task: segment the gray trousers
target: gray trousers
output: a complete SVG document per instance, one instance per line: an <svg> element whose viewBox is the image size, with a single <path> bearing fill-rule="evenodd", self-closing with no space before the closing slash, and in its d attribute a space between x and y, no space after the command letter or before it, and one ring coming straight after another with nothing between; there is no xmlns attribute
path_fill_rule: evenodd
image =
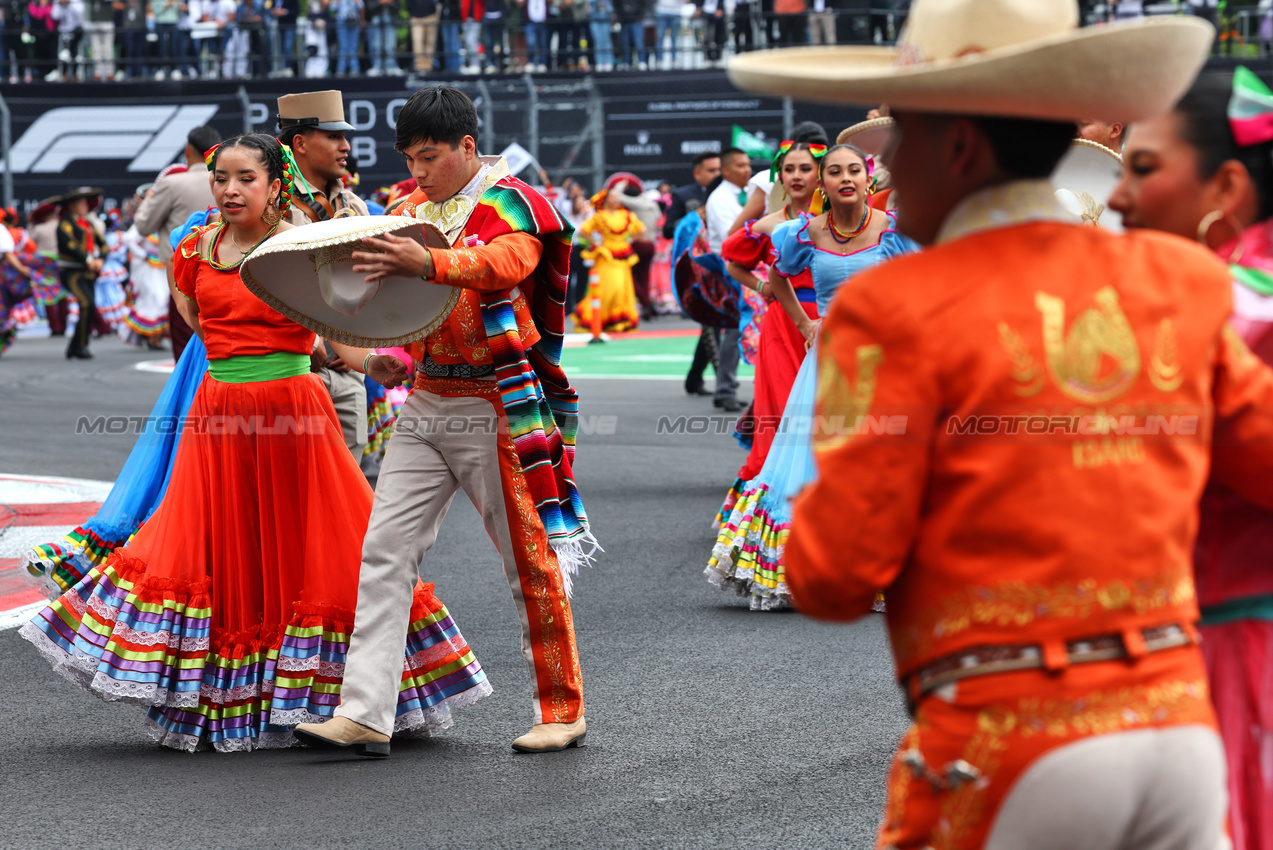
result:
<svg viewBox="0 0 1273 850"><path fill-rule="evenodd" d="M341 426L347 448L351 451L356 464L360 465L368 440L368 419L366 387L363 374L351 370L343 373L323 367L314 372L321 379L331 398Z"/></svg>
<svg viewBox="0 0 1273 850"><path fill-rule="evenodd" d="M1225 755L1218 733L1204 726L1188 725L1098 735L1061 747L1043 756L1022 774L1000 808L984 850L1226 850L1232 846L1223 832L1227 807Z"/></svg>
<svg viewBox="0 0 1273 850"><path fill-rule="evenodd" d="M715 400L720 401L733 400L736 396L738 384L737 375L740 358L739 344L741 339L741 332L737 327L720 330L719 341L718 362L716 371Z"/></svg>

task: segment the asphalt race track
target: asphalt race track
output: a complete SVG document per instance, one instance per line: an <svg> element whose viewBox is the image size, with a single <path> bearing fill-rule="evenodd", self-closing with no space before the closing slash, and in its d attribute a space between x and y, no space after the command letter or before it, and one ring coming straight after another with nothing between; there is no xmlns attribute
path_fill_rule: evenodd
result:
<svg viewBox="0 0 1273 850"><path fill-rule="evenodd" d="M676 379L579 378L585 432L581 436L575 473L604 555L576 581L574 600L589 721L588 746L552 756L515 755L508 744L530 726L529 686L513 606L494 550L468 500L458 497L424 569L486 668L495 692L476 706L457 712L457 726L432 740L395 742L388 761L346 760L304 749L226 755L162 750L147 741L137 706L104 704L64 681L12 630L0 633L0 848L743 848L870 848L883 803L887 763L906 722L879 615L846 627L819 624L792 613L757 613L708 585L702 574L715 535L709 522L744 456L732 439L709 422L708 433L659 433L659 418L712 415L710 399L687 397ZM131 447L132 437L76 434L78 416L147 414L165 378L133 367L155 357L107 339L95 343L93 362L65 362L62 340L19 339L0 361L0 472L114 480Z"/></svg>

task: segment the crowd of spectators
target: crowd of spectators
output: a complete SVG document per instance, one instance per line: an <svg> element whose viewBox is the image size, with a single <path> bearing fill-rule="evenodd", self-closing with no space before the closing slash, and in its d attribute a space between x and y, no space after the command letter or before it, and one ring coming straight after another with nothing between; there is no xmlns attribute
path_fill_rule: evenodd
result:
<svg viewBox="0 0 1273 850"><path fill-rule="evenodd" d="M885 42L895 38L910 0L483 0L0 0L0 81L228 78L371 75L441 72L452 73L687 68L720 65L728 52L811 43Z"/></svg>

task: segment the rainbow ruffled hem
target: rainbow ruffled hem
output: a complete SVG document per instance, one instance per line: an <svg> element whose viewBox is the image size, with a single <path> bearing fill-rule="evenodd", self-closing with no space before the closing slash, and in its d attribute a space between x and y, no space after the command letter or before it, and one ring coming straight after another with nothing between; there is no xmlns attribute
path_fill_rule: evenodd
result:
<svg viewBox="0 0 1273 850"><path fill-rule="evenodd" d="M721 528L705 573L710 583L722 590L732 588L741 596L748 596L751 610L781 610L791 606L790 594L785 579L783 555L790 528L789 510L778 513L772 506L768 486L761 484L742 492Z"/></svg>
<svg viewBox="0 0 1273 850"><path fill-rule="evenodd" d="M140 526L120 535L105 539L92 529L80 526L56 542L37 545L22 555L30 577L39 582L50 598L54 598L70 590L82 580L87 572L96 566L104 565L113 550L127 545Z"/></svg>
<svg viewBox="0 0 1273 850"><path fill-rule="evenodd" d="M713 529L719 530L726 523L738 501L747 483L743 478L737 478L726 495L722 505L715 517L712 524Z"/></svg>
<svg viewBox="0 0 1273 850"><path fill-rule="evenodd" d="M338 705L353 611L336 607L295 602L286 626L263 626L235 633L213 634L211 599L209 582L189 583L149 577L139 561L116 552L104 566L94 568L81 582L39 613L19 631L64 677L106 701L124 701L148 706L147 723L151 737L162 745L190 752L209 748L224 752L295 746L291 725L329 719ZM451 710L473 703L492 691L484 673L444 606L427 604L433 597L426 586L417 584L395 723L395 735L432 735L453 725Z"/></svg>
<svg viewBox="0 0 1273 850"><path fill-rule="evenodd" d="M123 320L128 329L138 336L147 339L160 339L166 334L169 324L167 316L151 319L139 315L134 311L130 311L124 315Z"/></svg>

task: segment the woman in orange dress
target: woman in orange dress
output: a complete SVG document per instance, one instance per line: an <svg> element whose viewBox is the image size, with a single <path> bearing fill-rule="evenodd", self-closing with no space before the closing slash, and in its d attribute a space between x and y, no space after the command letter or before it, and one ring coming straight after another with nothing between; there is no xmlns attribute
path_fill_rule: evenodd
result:
<svg viewBox="0 0 1273 850"><path fill-rule="evenodd" d="M295 168L288 153L272 136L254 133L229 140L209 154L213 193L223 221L191 232L175 255L175 278L208 351L209 371L192 402L164 500L135 536L20 630L64 676L107 701L123 700L146 705L153 738L166 746L190 751L209 746L223 752L289 746L295 742L289 726L328 719L339 702L346 646L353 624L363 540L373 493L347 451L336 413L320 382L308 370L315 336L252 296L237 276L243 257L282 228ZM450 708L474 701L490 691L483 671L431 586L416 585L395 727L397 733L430 733L451 725ZM366 353L364 369L386 384L400 377L396 358Z"/></svg>

